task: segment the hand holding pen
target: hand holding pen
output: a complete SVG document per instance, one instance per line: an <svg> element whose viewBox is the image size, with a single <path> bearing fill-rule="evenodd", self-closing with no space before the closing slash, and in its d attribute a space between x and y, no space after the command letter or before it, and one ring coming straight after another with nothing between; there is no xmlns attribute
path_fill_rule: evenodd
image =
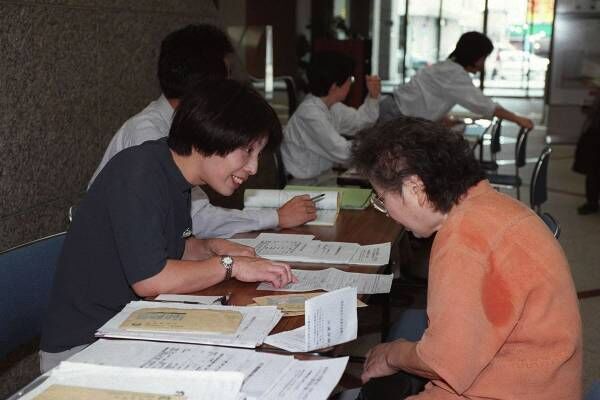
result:
<svg viewBox="0 0 600 400"><path fill-rule="evenodd" d="M316 210L315 201L319 201L325 194L313 197L315 200L311 199L309 195L305 195L297 196L291 199L278 209L279 227L282 228L288 228L295 227L316 219Z"/></svg>
<svg viewBox="0 0 600 400"><path fill-rule="evenodd" d="M326 195L327 194L323 193L321 194L320 194L310 198L311 201L316 204L318 202L324 199Z"/></svg>

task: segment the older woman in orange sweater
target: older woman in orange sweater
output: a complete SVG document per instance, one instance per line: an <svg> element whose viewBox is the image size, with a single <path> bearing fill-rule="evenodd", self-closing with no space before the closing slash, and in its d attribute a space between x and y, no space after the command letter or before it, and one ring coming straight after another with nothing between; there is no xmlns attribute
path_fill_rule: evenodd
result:
<svg viewBox="0 0 600 400"><path fill-rule="evenodd" d="M575 290L567 261L561 247L538 216L523 204L494 190L485 179L463 138L434 123L418 118L404 118L371 128L360 133L353 147L353 160L357 168L369 178L377 194L376 206L417 236L426 237L437 231L430 257L427 308L428 325L422 337L416 341L400 339L379 345L369 351L362 376L366 384L360 397L367 398L455 399L581 399L582 348L581 324ZM400 396L401 388L375 391L368 390L383 381L377 378L408 373L430 380L420 393L408 397Z"/></svg>

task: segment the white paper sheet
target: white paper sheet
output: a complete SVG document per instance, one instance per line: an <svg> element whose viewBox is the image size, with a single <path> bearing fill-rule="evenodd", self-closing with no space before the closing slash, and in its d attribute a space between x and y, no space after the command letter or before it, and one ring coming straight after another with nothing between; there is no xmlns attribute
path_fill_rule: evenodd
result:
<svg viewBox="0 0 600 400"><path fill-rule="evenodd" d="M171 371L112 366L104 366L72 362L63 362L51 372L50 377L40 385L21 398L25 400L33 399L53 385L61 385L97 389L103 389L154 394L173 395L181 391L188 400L209 400L214 399L237 400L244 376L241 372L187 371Z"/></svg>
<svg viewBox="0 0 600 400"><path fill-rule="evenodd" d="M304 195L308 195L313 198L322 194L326 195L322 199L315 202L315 205L318 210L335 210L339 208L339 192L331 191L319 191L317 187L314 191L290 191L282 190L260 189L246 189L244 193L244 207L273 208L278 208L296 196Z"/></svg>
<svg viewBox="0 0 600 400"><path fill-rule="evenodd" d="M391 248L391 242L385 243L360 246L349 261L349 264L360 265L380 266L389 263Z"/></svg>
<svg viewBox="0 0 600 400"><path fill-rule="evenodd" d="M259 256L268 259L291 262L331 263L336 264L349 264L380 266L389 263L391 244L388 242L379 244L363 246L356 243L320 241L312 240L313 235L272 234L259 234L252 244Z"/></svg>
<svg viewBox="0 0 600 400"><path fill-rule="evenodd" d="M242 390L246 395L259 398L279 375L289 367L294 361L294 357L240 349L211 346L204 346L176 343L165 343L141 341L111 340L100 339L96 342L71 358L72 361L109 365L176 370L219 371L237 371L243 373L245 377Z"/></svg>
<svg viewBox="0 0 600 400"><path fill-rule="evenodd" d="M292 364L288 369L261 398L261 400L273 400L277 399L294 400L306 399L315 400L323 400L327 399L339 381L346 367L349 357L341 357L332 359L308 361L298 361Z"/></svg>
<svg viewBox="0 0 600 400"><path fill-rule="evenodd" d="M347 287L309 299L305 303L305 324L302 328L271 335L264 341L268 344L292 352L306 352L321 349L354 340L357 336L357 331L356 288Z"/></svg>
<svg viewBox="0 0 600 400"><path fill-rule="evenodd" d="M294 197L307 194L312 198L323 194L326 196L315 202L317 213L316 219L307 223L307 225L315 225L334 226L339 213L340 205L340 192L328 191L319 192L275 190L265 189L247 189L244 193L244 210L256 210L268 208L277 209Z"/></svg>
<svg viewBox="0 0 600 400"><path fill-rule="evenodd" d="M174 302L181 303L210 305L217 304L223 296L204 296L188 295L166 294L161 294L154 299L154 301L163 302Z"/></svg>
<svg viewBox="0 0 600 400"><path fill-rule="evenodd" d="M382 274L370 274L346 272L333 268L314 271L293 269L292 272L298 279L298 283L291 283L282 288L276 288L269 283L264 282L258 285L257 290L282 291L305 291L322 290L331 291L346 287L353 287L357 288L358 294L366 294L389 293L391 289L393 274L386 275Z"/></svg>
<svg viewBox="0 0 600 400"><path fill-rule="evenodd" d="M256 245L256 243L255 238L230 238L225 240L244 245L251 247L255 247Z"/></svg>
<svg viewBox="0 0 600 400"><path fill-rule="evenodd" d="M126 305L124 309L96 331L96 337L107 337L175 342L254 348L262 343L264 339L282 317L282 313L274 306L241 307L234 306L198 305L175 303L162 303L143 301L134 301ZM225 310L239 311L243 317L241 324L234 334L184 333L137 331L128 331L120 328L121 323L125 321L132 312L145 308L161 308L167 305L171 308L192 309Z"/></svg>
<svg viewBox="0 0 600 400"><path fill-rule="evenodd" d="M245 377L241 390L248 398L269 400L276 399L297 400L325 400L338 382L348 361L348 357L325 360L297 361L291 356L287 356L242 349L174 343L164 343L140 341L110 340L101 339L69 359L77 362L159 369L211 371L237 371L243 373Z"/></svg>
<svg viewBox="0 0 600 400"><path fill-rule="evenodd" d="M276 334L270 335L266 338L264 343L292 353L298 353L307 352L306 339L306 330L305 326L302 326L293 330L281 332Z"/></svg>

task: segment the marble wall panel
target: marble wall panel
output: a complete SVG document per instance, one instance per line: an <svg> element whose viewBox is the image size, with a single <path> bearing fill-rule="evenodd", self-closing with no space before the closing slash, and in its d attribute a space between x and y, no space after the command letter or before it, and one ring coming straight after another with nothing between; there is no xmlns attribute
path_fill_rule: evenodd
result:
<svg viewBox="0 0 600 400"><path fill-rule="evenodd" d="M216 8L211 0L142 1L124 0L38 0L0 1L0 148L2 152L0 167L0 250L66 229L64 212L79 198L113 134L126 119L140 110L159 94L155 73L160 40L169 32L190 23L208 22L220 25Z"/></svg>

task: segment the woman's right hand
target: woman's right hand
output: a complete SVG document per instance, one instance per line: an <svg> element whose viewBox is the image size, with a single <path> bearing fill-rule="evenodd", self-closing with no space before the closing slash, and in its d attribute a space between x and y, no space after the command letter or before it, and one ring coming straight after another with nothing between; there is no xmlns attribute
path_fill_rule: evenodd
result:
<svg viewBox="0 0 600 400"><path fill-rule="evenodd" d="M274 287L279 288L286 286L287 284L297 282L297 278L292 274L290 266L285 263L254 257L249 257L238 256L233 257L234 261L232 272L232 277L244 282L270 282Z"/></svg>
<svg viewBox="0 0 600 400"><path fill-rule="evenodd" d="M517 121L514 121L521 127L527 129L533 129L534 125L533 121L531 119L524 117L519 117Z"/></svg>
<svg viewBox="0 0 600 400"><path fill-rule="evenodd" d="M370 97L376 99L378 99L381 93L381 79L376 75L366 75L365 78L366 82L366 86Z"/></svg>

